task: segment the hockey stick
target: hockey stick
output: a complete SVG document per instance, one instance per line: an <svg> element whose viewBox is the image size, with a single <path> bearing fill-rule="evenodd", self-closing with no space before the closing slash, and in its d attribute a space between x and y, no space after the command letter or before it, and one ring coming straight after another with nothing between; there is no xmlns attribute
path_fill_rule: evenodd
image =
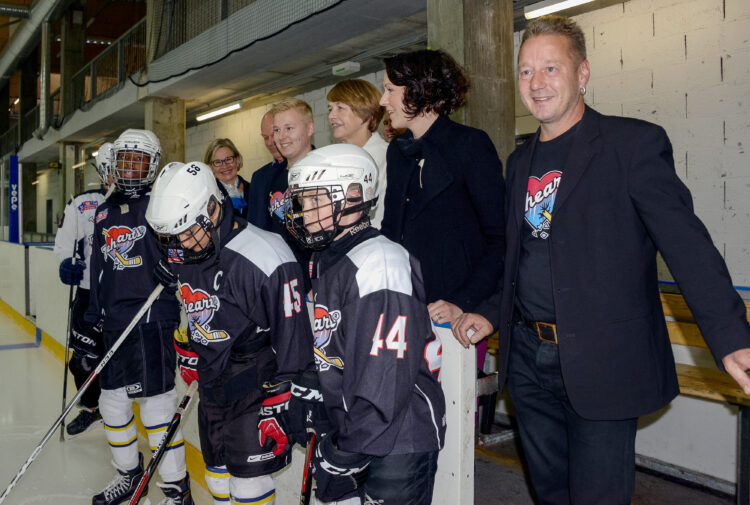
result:
<svg viewBox="0 0 750 505"><path fill-rule="evenodd" d="M338 357L330 357L324 354L321 350L314 346L313 347L314 353L319 357L325 362L338 368L343 368L343 361Z"/></svg>
<svg viewBox="0 0 750 505"><path fill-rule="evenodd" d="M0 497L0 505L10 493L10 492L37 457L50 438L64 418L77 403L88 388L124 341L125 339L161 293L164 288L163 284L158 284L152 292L131 321L99 363L79 389L77 394L73 398L34 450Z"/></svg>
<svg viewBox="0 0 750 505"><path fill-rule="evenodd" d="M210 341L219 340L219 341L229 339L225 331L219 330L211 330L210 332L203 328L197 321L193 321L193 323L196 328L201 334L206 341Z"/></svg>
<svg viewBox="0 0 750 505"><path fill-rule="evenodd" d="M72 317L74 298L74 285L71 284L69 292L69 306L66 330L66 341L64 357L64 374L62 400L61 411L64 411L66 403L67 393L67 386L69 358L70 335L72 324ZM76 214L75 225L74 242L72 256L72 263L74 266L77 258L77 248L78 218ZM60 428L60 441L63 442L65 440L64 435L65 423L63 418ZM71 194L71 204L74 198Z"/></svg>
<svg viewBox="0 0 750 505"><path fill-rule="evenodd" d="M316 433L313 428L308 428L306 457L303 470L301 491L300 498L300 505L310 505L312 486L312 474L311 470L312 466L312 459L317 441Z"/></svg>
<svg viewBox="0 0 750 505"><path fill-rule="evenodd" d="M194 380L190 385L185 395L182 399L159 445L153 454L150 462L143 474L129 502L129 505L137 505L142 495L147 488L149 483L171 440L179 427L182 418L198 388L198 381Z"/></svg>

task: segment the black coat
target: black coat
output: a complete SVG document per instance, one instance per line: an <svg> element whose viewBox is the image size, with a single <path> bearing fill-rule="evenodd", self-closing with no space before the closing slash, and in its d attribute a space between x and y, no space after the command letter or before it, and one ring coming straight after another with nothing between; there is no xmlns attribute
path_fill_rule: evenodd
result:
<svg viewBox="0 0 750 505"><path fill-rule="evenodd" d="M415 141L409 131L390 143L387 153L387 187L381 232L388 238L403 245L421 264L428 303L441 299L454 303L465 311L470 311L491 294L501 274L504 254L504 184L501 164L491 140L484 131L455 123L446 117L439 117L422 137ZM424 168L420 170L418 160L425 158Z"/></svg>
<svg viewBox="0 0 750 505"><path fill-rule="evenodd" d="M750 333L744 304L733 288L727 268L701 221L694 215L691 194L675 173L671 143L662 127L635 119L604 116L587 107L574 138L555 203L549 240L552 281L562 374L571 404L581 416L591 419L620 419L636 417L663 407L679 392L672 352L659 296L656 255L660 251L681 290L720 368L722 357L738 349L750 346ZM533 153L540 132L513 152L508 161L507 247L504 277L495 296L477 309L500 331L500 385L506 378L510 336L524 212L524 199Z"/></svg>

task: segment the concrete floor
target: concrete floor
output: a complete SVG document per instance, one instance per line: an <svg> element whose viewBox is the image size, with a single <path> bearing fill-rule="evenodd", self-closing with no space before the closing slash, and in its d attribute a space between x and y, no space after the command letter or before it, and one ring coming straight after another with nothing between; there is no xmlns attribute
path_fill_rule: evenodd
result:
<svg viewBox="0 0 750 505"><path fill-rule="evenodd" d="M515 438L501 443L477 449L475 460L475 505L535 505L530 492L522 470L522 466ZM732 505L735 498L717 494L712 491L702 490L641 471L636 471L635 495L631 505Z"/></svg>

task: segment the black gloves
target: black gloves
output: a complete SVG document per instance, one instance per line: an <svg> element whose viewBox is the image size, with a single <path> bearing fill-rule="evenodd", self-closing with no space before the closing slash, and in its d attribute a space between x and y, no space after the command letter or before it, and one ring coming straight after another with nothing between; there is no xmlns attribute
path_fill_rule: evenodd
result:
<svg viewBox="0 0 750 505"><path fill-rule="evenodd" d="M333 432L321 438L316 448L313 463L314 478L317 485L315 493L318 500L325 502L336 501L356 492L362 493L360 488L367 479L371 456L343 451L337 448L336 443L337 433Z"/></svg>
<svg viewBox="0 0 750 505"><path fill-rule="evenodd" d="M155 281L164 286L164 290L169 294L173 294L177 291L178 283L177 277L171 270L168 264L164 259L160 259L153 271L153 277Z"/></svg>

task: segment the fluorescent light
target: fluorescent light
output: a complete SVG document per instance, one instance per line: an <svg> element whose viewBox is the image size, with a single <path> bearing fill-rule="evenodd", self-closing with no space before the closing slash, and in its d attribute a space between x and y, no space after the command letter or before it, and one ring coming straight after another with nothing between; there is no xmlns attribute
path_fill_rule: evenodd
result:
<svg viewBox="0 0 750 505"><path fill-rule="evenodd" d="M241 107L241 102L237 102L213 111L197 116L196 119L198 121L202 121L236 110Z"/></svg>
<svg viewBox="0 0 750 505"><path fill-rule="evenodd" d="M526 19L531 19L556 12L567 9L593 1L594 0L546 0L524 7L524 15Z"/></svg>

